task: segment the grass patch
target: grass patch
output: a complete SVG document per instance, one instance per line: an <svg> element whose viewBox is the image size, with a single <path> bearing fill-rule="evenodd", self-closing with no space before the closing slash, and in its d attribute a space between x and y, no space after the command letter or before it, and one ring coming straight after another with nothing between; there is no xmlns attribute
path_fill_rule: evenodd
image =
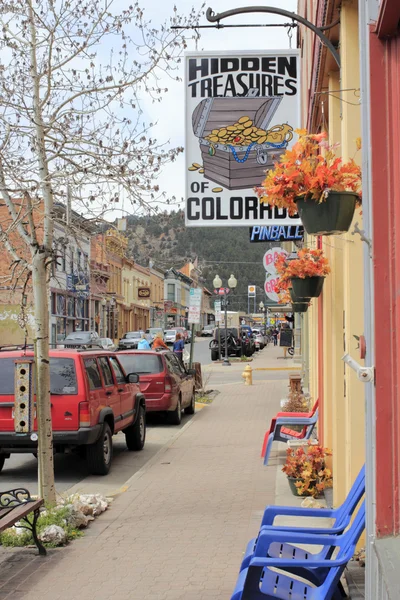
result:
<svg viewBox="0 0 400 600"><path fill-rule="evenodd" d="M68 524L68 518L70 514L70 510L64 506L47 507L39 517L37 523L37 531L39 535L46 527L53 525L58 525L65 531L66 535L67 541L81 537L84 533L79 529L75 528ZM21 547L35 544L31 532L23 529L21 533L19 529L10 528L0 534L0 544L5 547ZM56 547L58 544L50 543L45 543L45 547Z"/></svg>

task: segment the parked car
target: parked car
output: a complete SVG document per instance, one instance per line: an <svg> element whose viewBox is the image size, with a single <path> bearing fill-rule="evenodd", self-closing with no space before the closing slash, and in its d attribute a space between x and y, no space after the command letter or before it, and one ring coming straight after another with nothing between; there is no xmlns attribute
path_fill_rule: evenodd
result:
<svg viewBox="0 0 400 600"><path fill-rule="evenodd" d="M241 342L238 336L238 330L235 328L227 328L227 344L228 356L235 356L240 357L242 354L242 347ZM210 342L209 346L211 351L211 360L213 361L217 360L225 355L225 329L219 329L220 343L221 355L219 358L219 349L218 338L214 337ZM217 336L217 330L214 335Z"/></svg>
<svg viewBox="0 0 400 600"><path fill-rule="evenodd" d="M205 325L201 331L201 336L204 337L213 337L214 325Z"/></svg>
<svg viewBox="0 0 400 600"><path fill-rule="evenodd" d="M75 331L68 334L62 342L61 347L63 346L70 349L77 348L92 347L94 346L101 347L99 340L100 339L98 333L95 331Z"/></svg>
<svg viewBox="0 0 400 600"><path fill-rule="evenodd" d="M102 349L107 350L113 351L116 350L116 347L113 341L109 338L99 338L97 341L97 342L100 346Z"/></svg>
<svg viewBox="0 0 400 600"><path fill-rule="evenodd" d="M155 341L154 340L157 334L161 333L162 339L164 339L164 333L162 328L148 328L150 329L146 329L145 333L149 342Z"/></svg>
<svg viewBox="0 0 400 600"><path fill-rule="evenodd" d="M264 336L257 330L253 330L252 337L254 340L256 350L261 350L264 348L265 344Z"/></svg>
<svg viewBox="0 0 400 600"><path fill-rule="evenodd" d="M176 338L177 330L175 329L171 329L169 330L165 330L164 333L164 340L167 345L171 344L171 345L175 342Z"/></svg>
<svg viewBox="0 0 400 600"><path fill-rule="evenodd" d="M169 423L177 425L181 422L183 408L187 414L195 414L195 370L186 370L173 353L166 351L138 351L123 351L118 354L120 360L126 372L134 372L140 375L140 388L146 399L146 411L151 412L166 412Z"/></svg>
<svg viewBox="0 0 400 600"><path fill-rule="evenodd" d="M133 332L126 332L123 336L119 341L118 345L118 349L136 349L141 338L142 338L144 331L135 331Z"/></svg>
<svg viewBox="0 0 400 600"><path fill-rule="evenodd" d="M128 449L140 451L144 446L146 434L145 398L139 386L139 376L131 371L127 376L116 353L98 350L81 351L74 349L50 350L50 377L51 409L54 451L63 453L68 449L77 450L85 456L89 470L92 474L105 475L110 471L113 452L112 436L123 430ZM0 471L5 461L12 453L37 453L37 437L31 435L37 430L36 411L34 415L33 432L16 433L14 420L15 404L15 361L23 359L28 361L33 359L33 350L16 350L0 352Z"/></svg>

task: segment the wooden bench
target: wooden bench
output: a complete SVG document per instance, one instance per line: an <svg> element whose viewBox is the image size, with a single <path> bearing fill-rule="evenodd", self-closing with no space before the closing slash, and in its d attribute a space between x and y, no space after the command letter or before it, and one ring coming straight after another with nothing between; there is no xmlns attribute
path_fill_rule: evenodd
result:
<svg viewBox="0 0 400 600"><path fill-rule="evenodd" d="M0 493L0 532L2 532L19 522L24 522L18 526L27 529L31 532L35 543L41 556L46 556L46 550L38 538L36 528L38 518L40 514L40 508L45 502L41 499L36 500L31 498L29 491L24 488L18 488ZM27 518L33 513L31 519Z"/></svg>

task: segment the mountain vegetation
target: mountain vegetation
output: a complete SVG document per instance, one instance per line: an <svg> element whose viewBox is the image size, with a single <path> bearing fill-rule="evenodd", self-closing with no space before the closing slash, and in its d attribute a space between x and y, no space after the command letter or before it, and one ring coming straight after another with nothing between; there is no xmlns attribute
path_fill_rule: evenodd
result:
<svg viewBox="0 0 400 600"><path fill-rule="evenodd" d="M134 216L128 217L126 234L129 240L129 252L138 263L147 266L151 263L160 270L165 271L172 267L179 269L188 261L198 259L198 265L204 285L211 291L213 290L213 279L217 273L226 286L232 272L235 276L239 284L234 293L230 295L229 310L248 310L247 285L257 285L257 305L262 299L265 303L264 285L265 275L262 260L267 249L277 243L249 243L249 227L185 227L184 212L180 210L155 215L138 217ZM249 310L254 311L254 300Z"/></svg>

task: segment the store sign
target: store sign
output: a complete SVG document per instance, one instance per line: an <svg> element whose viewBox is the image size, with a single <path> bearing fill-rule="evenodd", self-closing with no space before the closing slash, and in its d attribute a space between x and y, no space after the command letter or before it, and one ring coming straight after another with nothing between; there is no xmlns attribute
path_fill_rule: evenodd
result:
<svg viewBox="0 0 400 600"><path fill-rule="evenodd" d="M303 240L304 236L304 227L300 225L288 225L284 226L280 225L266 226L261 226L257 225L249 229L250 237L250 242L279 241L290 241Z"/></svg>
<svg viewBox="0 0 400 600"><path fill-rule="evenodd" d="M265 174L272 168L283 152L298 139L295 131L300 125L299 55L297 50L256 52L203 52L187 53L185 59L186 125L186 226L301 225L298 215L289 216L286 209L274 208L260 202L254 190L265 178Z"/></svg>
<svg viewBox="0 0 400 600"><path fill-rule="evenodd" d="M255 297L256 295L256 286L254 285L249 285L248 288L248 297Z"/></svg>
<svg viewBox="0 0 400 600"><path fill-rule="evenodd" d="M190 299L188 315L188 323L193 324L201 324L201 312L202 288L190 288Z"/></svg>
<svg viewBox="0 0 400 600"><path fill-rule="evenodd" d="M138 288L138 298L141 299L149 299L151 294L150 288L140 287L142 288Z"/></svg>
<svg viewBox="0 0 400 600"><path fill-rule="evenodd" d="M173 302L171 301L165 301L164 304L164 312L168 313L169 312L173 306Z"/></svg>
<svg viewBox="0 0 400 600"><path fill-rule="evenodd" d="M274 290L275 286L278 282L279 278L275 268L275 262L277 258L281 255L288 255L288 252L280 247L275 247L270 249L264 254L263 261L263 265L266 272L266 278L264 286L265 293L269 299L277 303L279 300L278 294Z"/></svg>

